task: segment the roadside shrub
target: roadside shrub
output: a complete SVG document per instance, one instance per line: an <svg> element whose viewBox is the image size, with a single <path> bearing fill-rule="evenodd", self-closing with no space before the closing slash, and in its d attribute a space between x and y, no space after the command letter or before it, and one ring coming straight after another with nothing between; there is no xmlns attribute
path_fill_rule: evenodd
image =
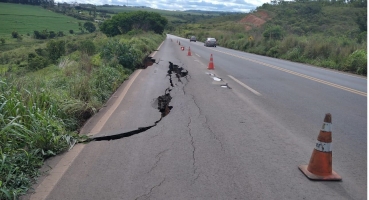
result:
<svg viewBox="0 0 369 200"><path fill-rule="evenodd" d="M340 69L340 68L333 60L327 59L329 60L322 60L319 65L326 68L335 69Z"/></svg>
<svg viewBox="0 0 369 200"><path fill-rule="evenodd" d="M143 31L139 29L134 29L132 30L126 33L128 34L126 35L133 36L139 35L143 33Z"/></svg>
<svg viewBox="0 0 369 200"><path fill-rule="evenodd" d="M69 30L70 35L71 34L74 34L74 30Z"/></svg>
<svg viewBox="0 0 369 200"><path fill-rule="evenodd" d="M278 40L283 39L284 33L284 32L281 27L277 25L278 26L273 26L266 29L263 33L264 38L267 39L273 39Z"/></svg>
<svg viewBox="0 0 369 200"><path fill-rule="evenodd" d="M282 58L294 61L298 61L300 57L301 54L299 48L295 48L297 47L290 49L287 53L280 57L282 57Z"/></svg>
<svg viewBox="0 0 369 200"><path fill-rule="evenodd" d="M279 53L279 46L275 46L271 48L266 52L267 57L268 56L273 57L278 57Z"/></svg>
<svg viewBox="0 0 369 200"><path fill-rule="evenodd" d="M139 56L139 52L126 43L122 43L115 39L111 39L103 46L101 54L102 58L106 60L106 61L117 62L124 67L129 69L133 69L139 64L138 60L140 60Z"/></svg>
<svg viewBox="0 0 369 200"><path fill-rule="evenodd" d="M366 51L362 49L363 50L357 50L352 53L348 58L345 64L344 69L345 71L349 71L359 74L367 75L367 53Z"/></svg>
<svg viewBox="0 0 369 200"><path fill-rule="evenodd" d="M5 39L4 38L0 38L1 44L5 44Z"/></svg>

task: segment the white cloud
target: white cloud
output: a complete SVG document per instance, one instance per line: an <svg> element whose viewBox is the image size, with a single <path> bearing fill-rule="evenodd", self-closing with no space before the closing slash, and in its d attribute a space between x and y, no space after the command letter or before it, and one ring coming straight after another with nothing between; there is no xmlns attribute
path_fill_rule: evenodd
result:
<svg viewBox="0 0 369 200"><path fill-rule="evenodd" d="M111 5L125 5L128 3L129 6L145 6L158 9L171 10L182 10L180 11L189 10L194 10L217 11L244 12L247 12L254 9L258 6L260 6L264 3L270 2L270 0L231 0L227 1L207 0L159 0L155 1L145 0L56 0L56 2L65 2L70 3L75 2L82 3L86 3L98 5L108 4Z"/></svg>

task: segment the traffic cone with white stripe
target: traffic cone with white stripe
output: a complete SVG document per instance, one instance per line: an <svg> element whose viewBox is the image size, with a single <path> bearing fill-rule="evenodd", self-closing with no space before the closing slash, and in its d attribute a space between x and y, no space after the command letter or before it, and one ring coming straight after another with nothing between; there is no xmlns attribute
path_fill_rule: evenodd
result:
<svg viewBox="0 0 369 200"><path fill-rule="evenodd" d="M191 56L192 54L191 53L190 46L188 49L188 55L186 56Z"/></svg>
<svg viewBox="0 0 369 200"><path fill-rule="evenodd" d="M214 70L213 56L211 53L210 61L208 65L208 69L210 70Z"/></svg>
<svg viewBox="0 0 369 200"><path fill-rule="evenodd" d="M332 168L332 118L330 113L326 114L322 128L317 139L317 141L310 160L309 165L300 165L299 168L309 179L314 180L338 181L342 180L341 176L336 173Z"/></svg>

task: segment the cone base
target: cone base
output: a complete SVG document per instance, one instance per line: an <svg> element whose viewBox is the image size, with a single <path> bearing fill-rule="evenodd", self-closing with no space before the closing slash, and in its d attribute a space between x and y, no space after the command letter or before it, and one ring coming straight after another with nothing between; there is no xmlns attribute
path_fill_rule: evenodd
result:
<svg viewBox="0 0 369 200"><path fill-rule="evenodd" d="M300 165L299 168L305 175L308 178L312 180L316 180L329 181L341 181L342 179L342 177L336 173L336 172L332 170L332 174L331 175L323 176L316 175L307 170L308 166L309 165Z"/></svg>

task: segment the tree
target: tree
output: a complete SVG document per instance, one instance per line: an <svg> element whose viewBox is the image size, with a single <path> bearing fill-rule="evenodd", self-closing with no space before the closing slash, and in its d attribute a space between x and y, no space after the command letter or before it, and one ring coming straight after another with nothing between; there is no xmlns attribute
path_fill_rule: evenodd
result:
<svg viewBox="0 0 369 200"><path fill-rule="evenodd" d="M65 42L60 40L60 41L51 40L47 43L47 47L46 49L48 52L48 56L50 60L54 62L58 59L65 54Z"/></svg>
<svg viewBox="0 0 369 200"><path fill-rule="evenodd" d="M95 31L96 29L95 25L91 22L85 22L83 26L85 29L91 33Z"/></svg>
<svg viewBox="0 0 369 200"><path fill-rule="evenodd" d="M18 38L19 37L19 33L17 31L13 31L12 34L13 39L14 38Z"/></svg>
<svg viewBox="0 0 369 200"><path fill-rule="evenodd" d="M84 40L86 41L82 41L80 45L79 50L86 53L90 56L94 54L96 50L96 46L94 44L91 40Z"/></svg>
<svg viewBox="0 0 369 200"><path fill-rule="evenodd" d="M134 29L139 29L145 31L153 31L158 34L162 34L168 22L166 18L157 13L142 11L137 11L135 12L130 12L120 13L114 16L110 20L106 20L100 27L100 30L104 33L109 36L114 36L120 34L124 34Z"/></svg>
<svg viewBox="0 0 369 200"><path fill-rule="evenodd" d="M361 32L367 31L367 12L365 11L361 11L363 12L358 13L356 17L356 22L358 25Z"/></svg>
<svg viewBox="0 0 369 200"><path fill-rule="evenodd" d="M268 28L264 31L263 36L267 39L275 39L280 40L278 39L283 39L283 35L284 35L283 31L281 27L277 25L278 26L273 26Z"/></svg>

